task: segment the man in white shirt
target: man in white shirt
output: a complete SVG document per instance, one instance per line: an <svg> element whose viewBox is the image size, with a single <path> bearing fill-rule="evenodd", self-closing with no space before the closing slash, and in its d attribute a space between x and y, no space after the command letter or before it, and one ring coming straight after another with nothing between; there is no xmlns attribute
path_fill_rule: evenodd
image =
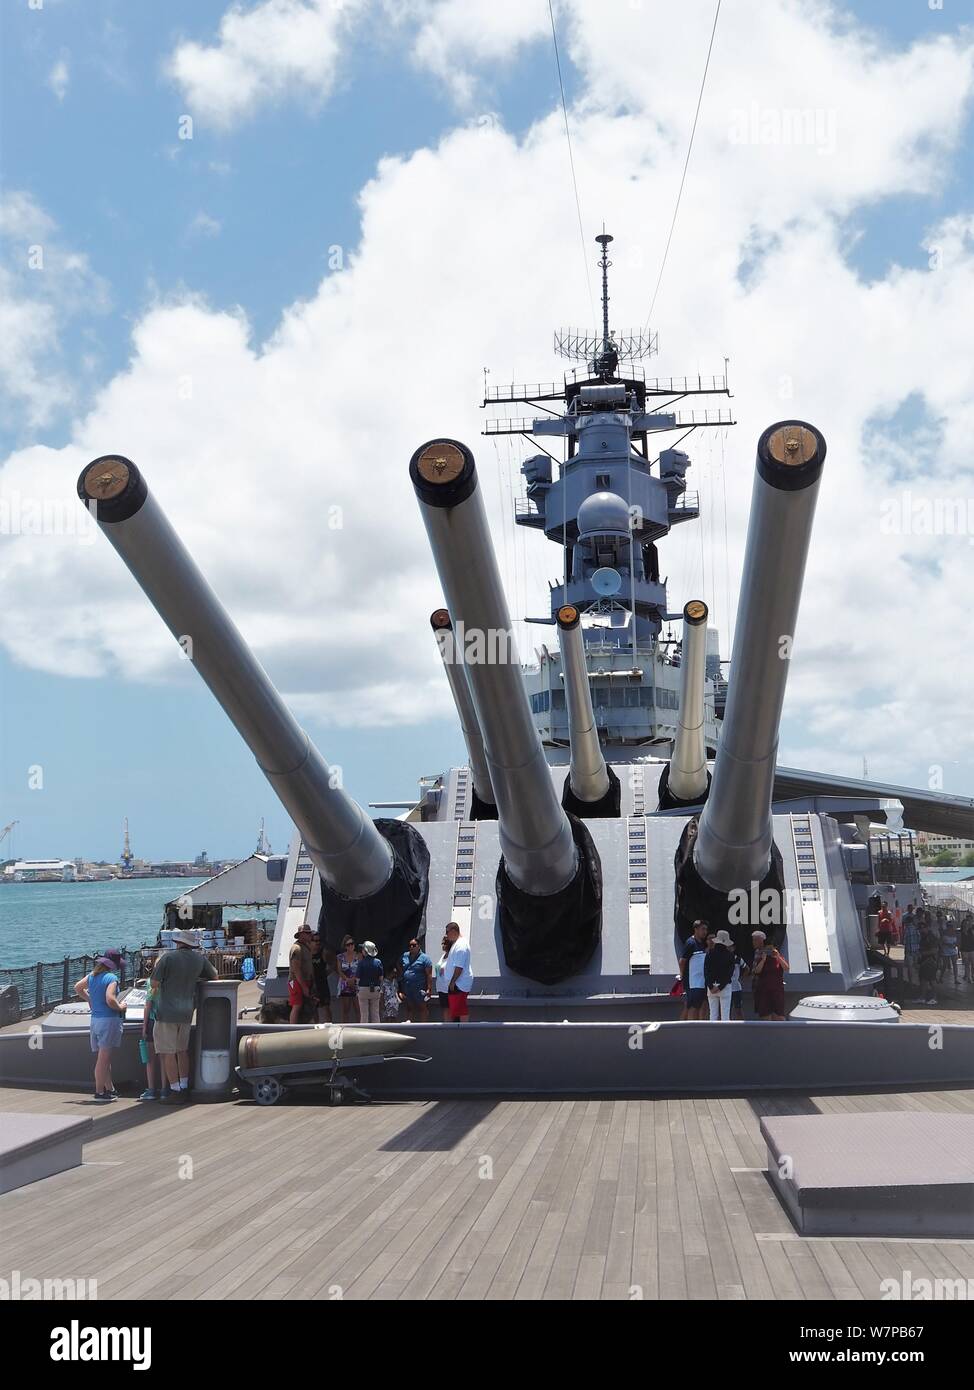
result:
<svg viewBox="0 0 974 1390"><path fill-rule="evenodd" d="M473 984L473 977L470 964L471 955L468 941L462 937L460 926L452 922L446 926L445 935L450 947L443 968L443 979L448 997L448 1021L462 1022L469 1021L468 996Z"/></svg>

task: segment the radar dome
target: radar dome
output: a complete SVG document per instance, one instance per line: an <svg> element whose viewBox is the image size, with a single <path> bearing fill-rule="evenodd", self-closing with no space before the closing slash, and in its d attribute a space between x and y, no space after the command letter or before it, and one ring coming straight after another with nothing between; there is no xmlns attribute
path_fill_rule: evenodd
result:
<svg viewBox="0 0 974 1390"><path fill-rule="evenodd" d="M577 521L580 535L607 534L620 534L628 536L630 529L630 520L628 504L616 493L601 491L588 496L579 507Z"/></svg>

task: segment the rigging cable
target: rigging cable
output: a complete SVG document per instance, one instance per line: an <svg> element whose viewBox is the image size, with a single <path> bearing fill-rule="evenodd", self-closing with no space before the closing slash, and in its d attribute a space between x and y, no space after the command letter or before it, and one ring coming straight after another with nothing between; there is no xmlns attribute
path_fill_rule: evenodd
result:
<svg viewBox="0 0 974 1390"><path fill-rule="evenodd" d="M587 289L593 321L596 317L592 291L587 250L571 140L566 98L552 4L552 0L548 0L548 7L561 100L564 118L567 147L576 207L579 231L582 247Z"/></svg>
<svg viewBox="0 0 974 1390"><path fill-rule="evenodd" d="M676 223L690 159L709 67L722 0L717 0L715 14L688 145L677 197L660 267L659 273L644 327L645 332L649 327L663 275Z"/></svg>

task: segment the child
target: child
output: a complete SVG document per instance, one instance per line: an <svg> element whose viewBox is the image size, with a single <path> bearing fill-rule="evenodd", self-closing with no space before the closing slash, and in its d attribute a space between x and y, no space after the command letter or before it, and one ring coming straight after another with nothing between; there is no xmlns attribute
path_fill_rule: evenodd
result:
<svg viewBox="0 0 974 1390"><path fill-rule="evenodd" d="M397 979L397 967L392 965L384 977L382 987L382 1011L384 1021L398 1021L400 1008Z"/></svg>
<svg viewBox="0 0 974 1390"><path fill-rule="evenodd" d="M163 1084L161 1064L153 1046L153 1034L155 1019L155 989L150 979L146 987L146 999L143 1017L140 1053L145 1065L146 1073L146 1088L139 1097L139 1101L154 1101L161 1098L163 1091Z"/></svg>

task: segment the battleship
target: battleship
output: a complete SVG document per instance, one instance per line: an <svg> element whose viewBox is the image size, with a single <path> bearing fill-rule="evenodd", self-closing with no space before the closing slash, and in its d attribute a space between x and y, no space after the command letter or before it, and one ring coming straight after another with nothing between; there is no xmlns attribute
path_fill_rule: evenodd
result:
<svg viewBox="0 0 974 1390"><path fill-rule="evenodd" d="M561 444L560 460L547 449L523 460L524 493L514 518L559 548L562 574L550 584L550 613L531 620L551 629L536 666L522 669L484 506L480 470L467 444L435 438L416 449L407 467L445 601L430 619L467 748L468 763L422 778L422 794L398 816L372 819L346 792L272 685L157 503L136 463L120 455L100 456L82 471L77 492L174 636L191 646L193 664L243 738L294 822L265 992L268 999L284 998L289 947L300 922L315 921L333 952L345 936L375 941L382 959L396 960L414 934L436 945L446 922L456 921L470 940L477 979L473 1001L482 1020L641 1020L669 1003L680 946L698 917L728 930L746 960L757 927L786 954L790 996L871 995L882 981L881 964L871 958L863 921L876 882L870 866L869 827L874 822L958 831L974 824L974 802L942 794L852 781L777 766L779 730L818 493L828 469L824 432L802 419L774 422L759 437L733 649L726 674L704 599L687 593L673 612L658 553L672 530L700 517L699 498L686 488L691 457L667 438L735 423L730 408L678 409L687 398L731 397L727 376L649 378L640 362L657 354L656 334L616 332L610 325L608 232L599 235L602 305L600 331L556 333L555 352L575 363L558 383L493 387L485 394L485 407L534 406L535 415L487 417L484 435L511 433ZM678 643L663 637L673 623L683 631Z"/></svg>
<svg viewBox="0 0 974 1390"><path fill-rule="evenodd" d="M466 442L432 437L404 460L443 595L429 622L468 754L465 763L423 777L415 801L371 805L400 815L373 817L353 800L287 708L128 457L105 454L82 470L78 494L247 744L295 826L286 859L258 854L212 881L211 901L233 902L235 874L279 901L264 999L284 998L295 928L314 921L333 951L347 933L393 960L414 935L435 949L447 921L468 935L476 978L469 1023L374 1024L342 1029L251 1021L237 1005L238 980L203 985L193 1031L193 1098L227 1105L139 1106L141 1024L127 1024L112 1067L122 1098L86 1117L79 1096L91 1071L88 1029L0 1030L4 1259L40 1280L58 1276L78 1250L104 1299L286 1298L913 1299L913 1288L971 1284L974 1029L969 1011L898 1012L877 996L885 963L868 945L869 913L896 857L872 852L872 824L972 833L974 803L964 798L780 767L776 750L818 492L830 469L824 430L802 419L773 421L758 438L742 582L729 663L700 593L668 594L659 559L669 531L700 516L687 452L656 439L733 423L728 409L674 410L687 395L731 395L723 378L648 378L639 361L656 353L656 338L610 331L608 233L601 234L602 329L556 335L556 351L577 362L559 383L491 388L485 406L541 406L540 415L489 417L486 430L561 441L561 455L529 454L514 519L559 549L537 662L522 669L486 515L478 461ZM680 946L699 917L727 930L747 960L755 922L789 958L790 1017L782 1022L678 1023L673 987ZM191 1184L173 1167L173 1154L200 1158ZM117 1223L139 1225L140 1241L118 1247ZM367 1116L342 1102L386 1100ZM207 903L205 886L186 895L194 909ZM369 1065L367 1097L352 1073ZM111 1231L91 1213L111 1207Z"/></svg>

